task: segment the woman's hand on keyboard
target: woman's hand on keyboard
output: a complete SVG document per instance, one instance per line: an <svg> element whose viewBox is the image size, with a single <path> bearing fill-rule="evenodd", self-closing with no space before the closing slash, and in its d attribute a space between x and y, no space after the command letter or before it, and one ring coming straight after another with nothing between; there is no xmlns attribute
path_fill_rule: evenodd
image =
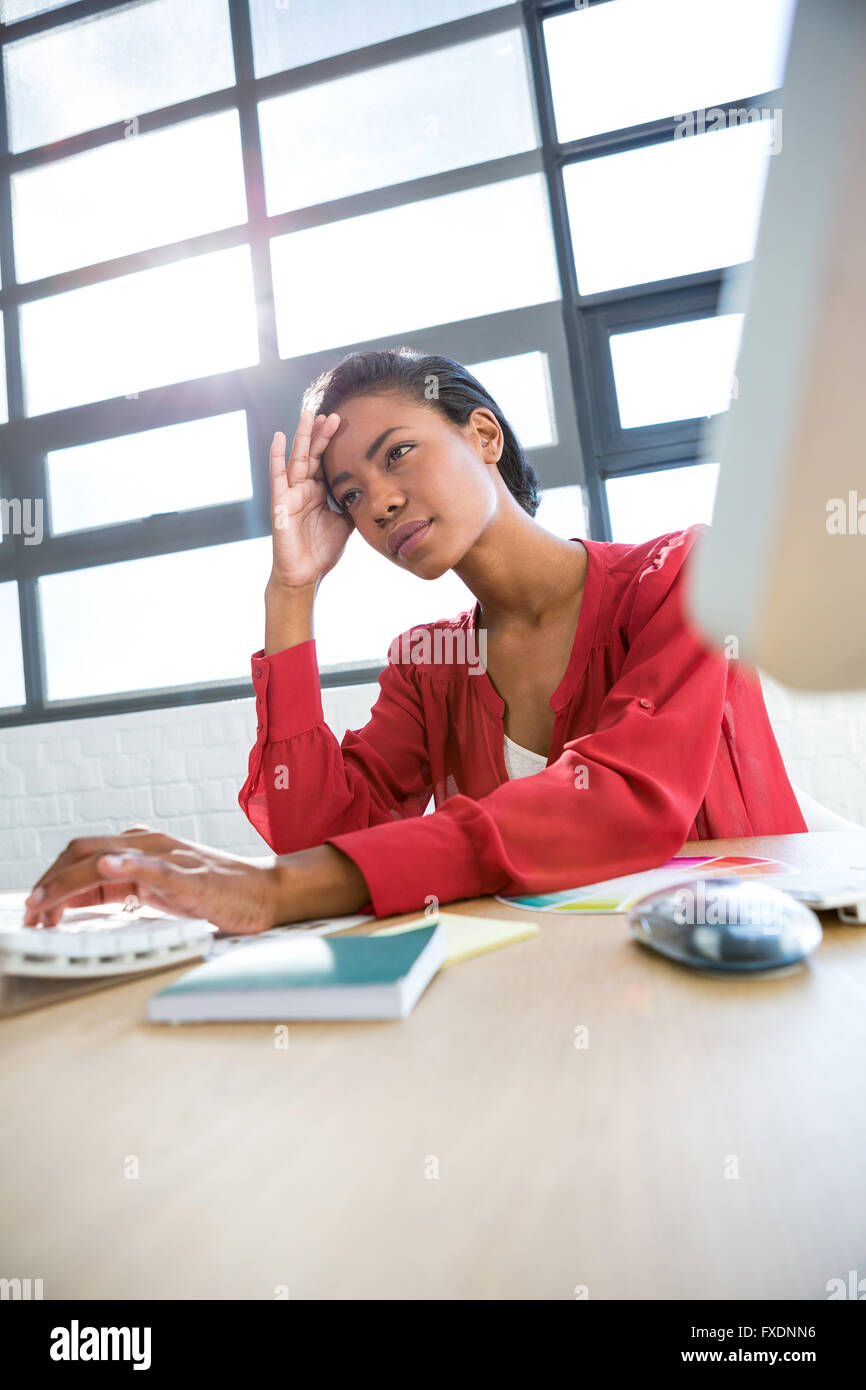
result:
<svg viewBox="0 0 866 1390"><path fill-rule="evenodd" d="M331 845L324 845L279 858L272 855L257 859L228 855L208 846L167 836L141 825L120 834L74 838L36 883L25 904L24 926L57 926L65 909L124 901L133 894L141 903L172 915L204 919L231 934L253 934L277 925L306 920L317 915L351 913L366 904L369 896L365 880L353 862Z"/></svg>
<svg viewBox="0 0 866 1390"><path fill-rule="evenodd" d="M143 826L118 834L73 839L39 880L27 901L23 925L56 926L66 908L78 908L124 900L133 893L141 903L175 915L207 918L216 926L234 933L257 932L277 924L272 855L261 861L224 854L212 848L167 836Z"/></svg>

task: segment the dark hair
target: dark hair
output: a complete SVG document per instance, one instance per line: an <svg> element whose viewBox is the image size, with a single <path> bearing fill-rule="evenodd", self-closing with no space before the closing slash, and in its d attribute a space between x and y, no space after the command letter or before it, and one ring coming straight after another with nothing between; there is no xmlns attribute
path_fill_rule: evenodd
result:
<svg viewBox="0 0 866 1390"><path fill-rule="evenodd" d="M396 348L349 353L334 367L322 373L304 392L303 405L317 415L338 411L344 402L354 397L371 394L400 394L420 405L433 408L459 428L466 424L474 408L487 408L497 419L503 434L503 448L497 467L510 492L530 516L535 516L540 500L538 476L502 411L486 389L464 366L449 357L422 352L406 346Z"/></svg>

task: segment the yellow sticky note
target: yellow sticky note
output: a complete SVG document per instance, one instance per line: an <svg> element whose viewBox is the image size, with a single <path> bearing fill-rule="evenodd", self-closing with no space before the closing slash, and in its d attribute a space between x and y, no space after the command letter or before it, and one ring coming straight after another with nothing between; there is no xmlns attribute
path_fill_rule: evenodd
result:
<svg viewBox="0 0 866 1390"><path fill-rule="evenodd" d="M538 926L533 920L513 921L440 912L438 919L444 924L446 932L447 953L443 966L451 965L508 944L523 940L538 934ZM407 923L380 929L370 935L395 934L431 925L437 919L432 916L417 919Z"/></svg>

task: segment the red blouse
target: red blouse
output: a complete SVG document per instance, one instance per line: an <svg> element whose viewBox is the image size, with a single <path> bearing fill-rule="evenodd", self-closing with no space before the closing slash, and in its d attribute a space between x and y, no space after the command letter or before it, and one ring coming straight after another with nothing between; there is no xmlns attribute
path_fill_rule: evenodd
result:
<svg viewBox="0 0 866 1390"><path fill-rule="evenodd" d="M252 673L259 723L239 804L277 855L331 842L358 864L371 893L363 909L381 917L422 908L433 894L440 903L494 894L527 894L561 890L656 866L680 850L687 840L799 832L807 830L771 728L757 672L707 645L685 621L682 586L689 553L702 524L635 545L583 540L589 561L570 662L550 701L555 720L547 767L533 775L509 781L503 757L503 704L473 649L476 606L450 619L410 628L392 643L368 724L338 741L324 721L314 638L271 656L252 655ZM432 794L436 810L423 815Z"/></svg>

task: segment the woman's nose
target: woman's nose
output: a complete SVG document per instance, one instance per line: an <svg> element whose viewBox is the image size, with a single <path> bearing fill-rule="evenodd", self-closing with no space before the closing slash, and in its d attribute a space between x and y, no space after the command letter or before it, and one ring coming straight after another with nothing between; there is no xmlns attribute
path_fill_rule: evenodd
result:
<svg viewBox="0 0 866 1390"><path fill-rule="evenodd" d="M403 493L395 493L392 489L380 500L378 496L371 494L371 511L374 518L381 523L388 523L405 505L406 498Z"/></svg>

